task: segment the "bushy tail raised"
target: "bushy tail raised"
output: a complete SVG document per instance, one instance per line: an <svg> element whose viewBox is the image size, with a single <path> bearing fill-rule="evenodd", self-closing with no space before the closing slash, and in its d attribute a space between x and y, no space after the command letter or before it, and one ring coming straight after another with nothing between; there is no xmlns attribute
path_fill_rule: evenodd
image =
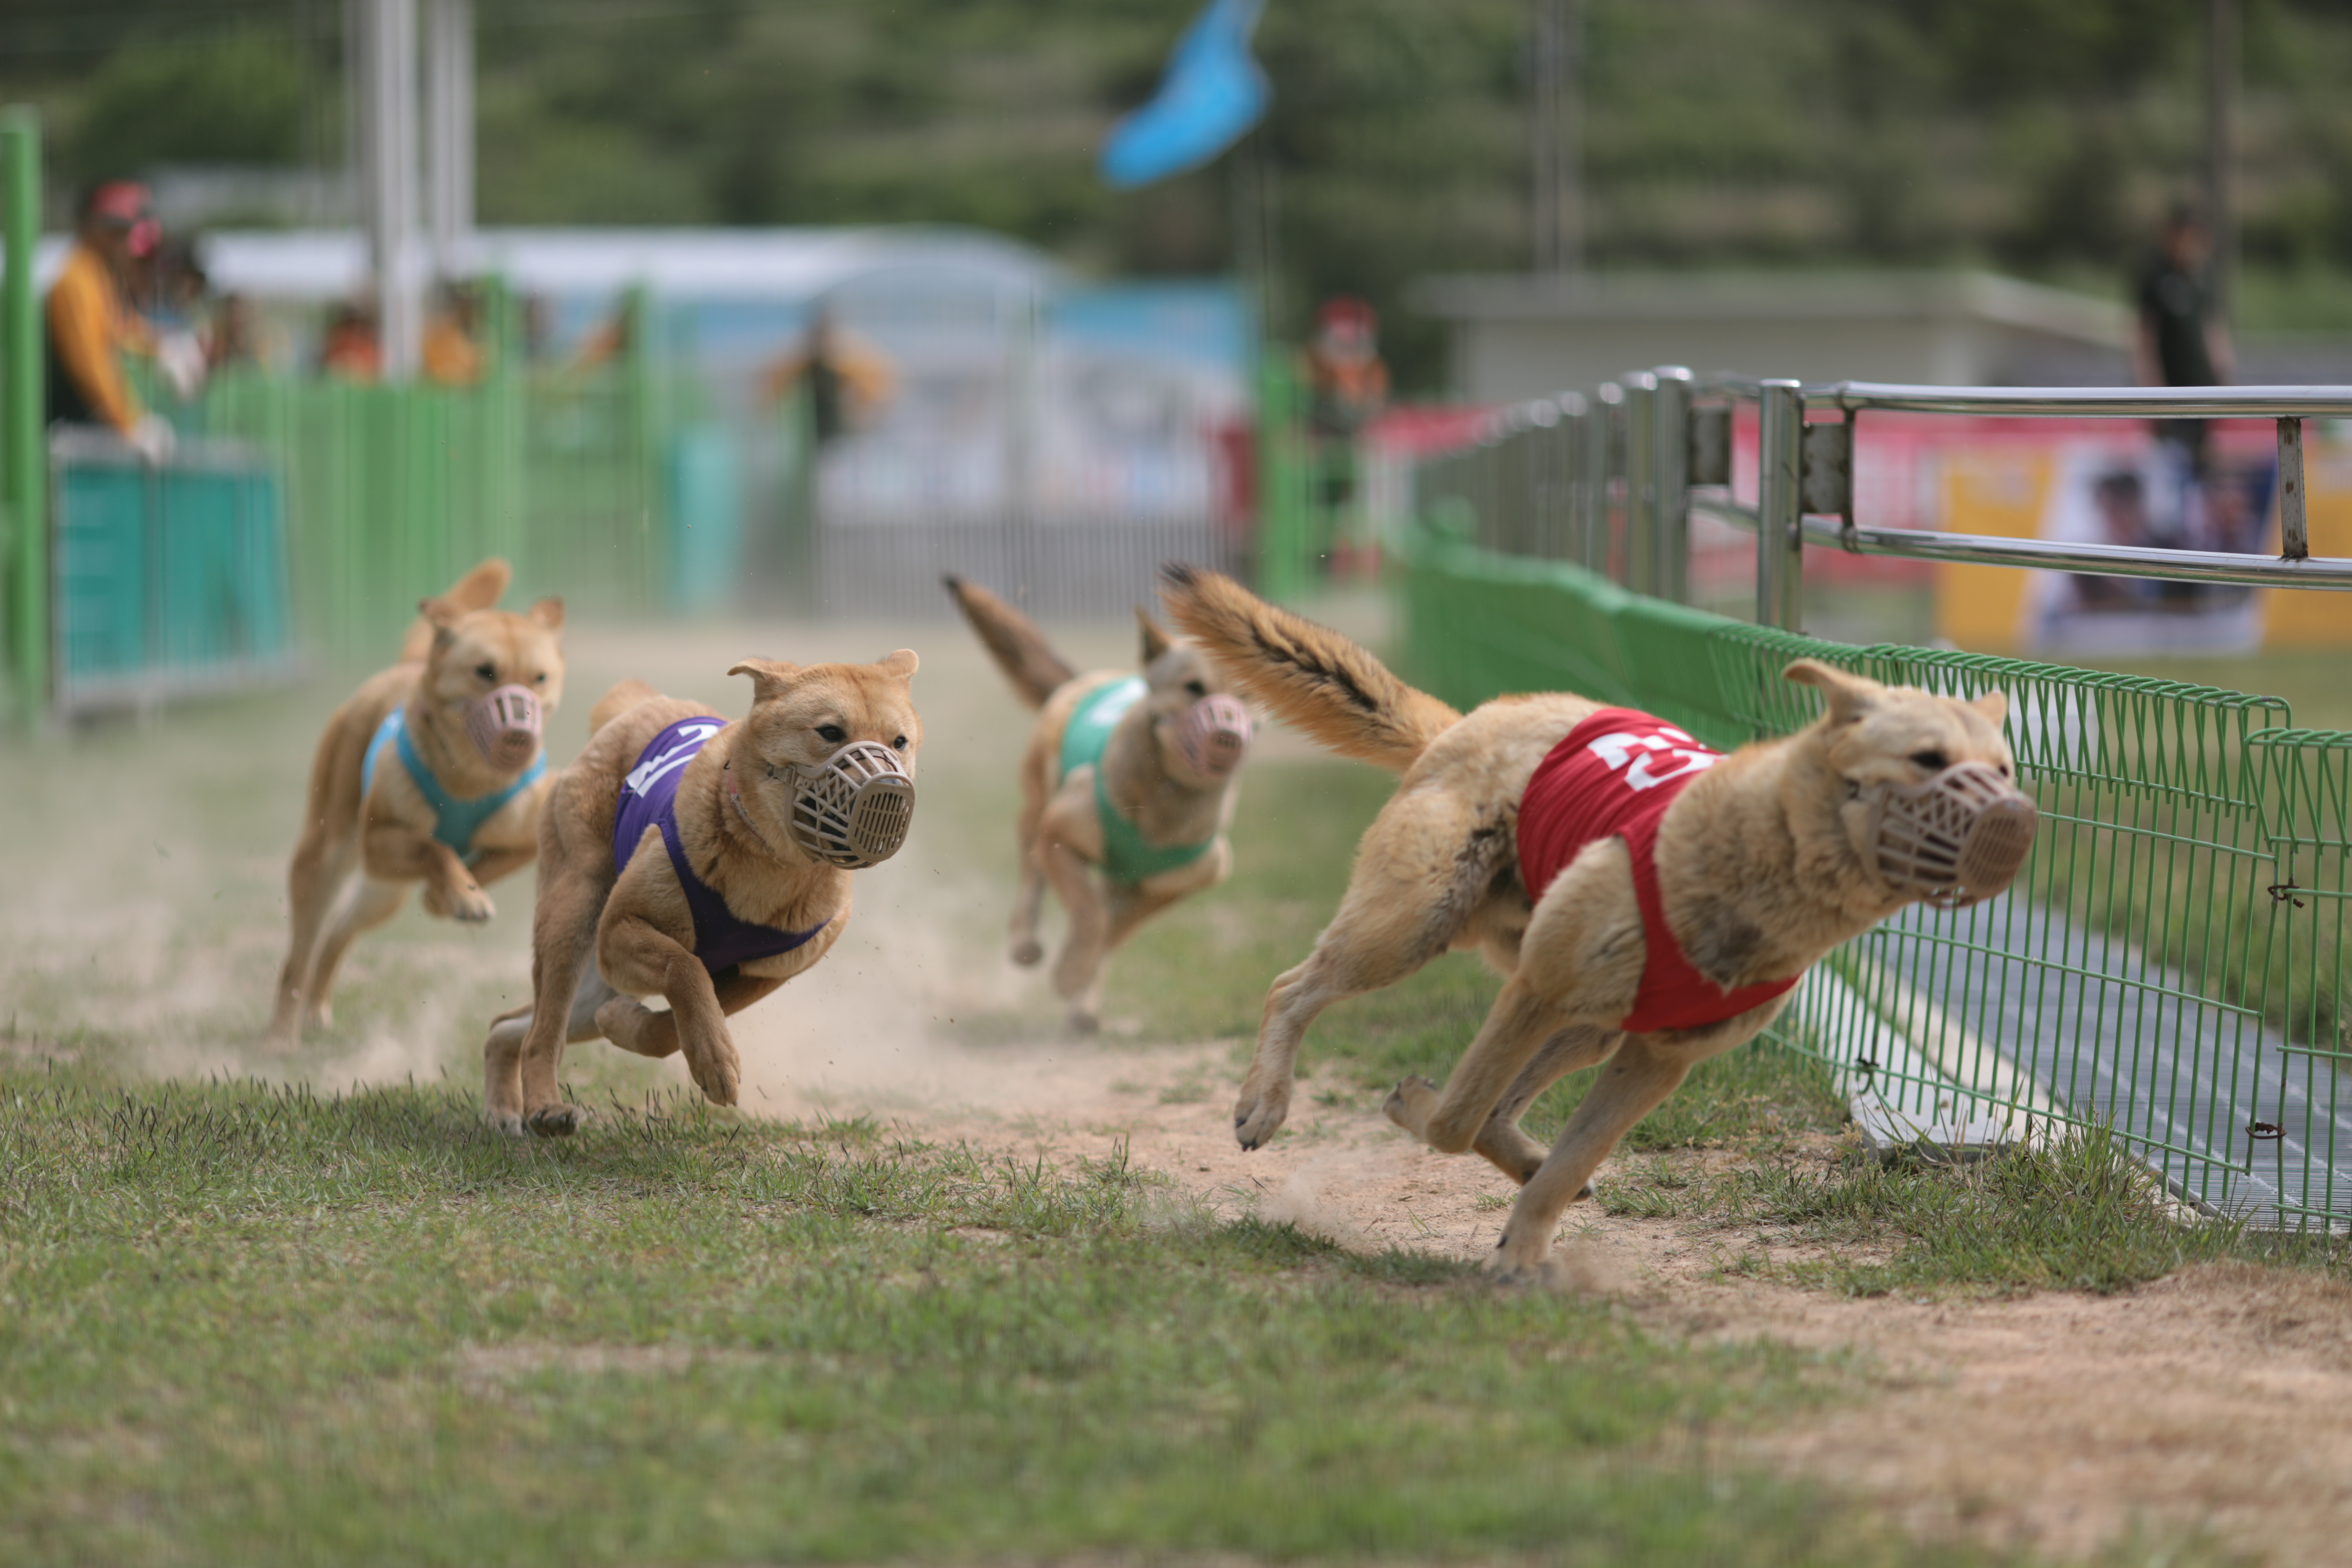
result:
<svg viewBox="0 0 2352 1568"><path fill-rule="evenodd" d="M1038 626L1001 597L984 588L950 574L942 580L979 637L1012 683L1019 696L1033 708L1042 708L1055 690L1074 678L1076 672L1054 650Z"/></svg>
<svg viewBox="0 0 2352 1568"><path fill-rule="evenodd" d="M511 566L502 558L491 557L478 563L437 597L465 613L495 607L511 583ZM399 657L401 662L422 662L431 654L435 629L430 621L420 616L405 633Z"/></svg>
<svg viewBox="0 0 2352 1568"><path fill-rule="evenodd" d="M1267 604L1224 574L1179 563L1161 567L1162 594L1170 613L1243 691L1316 742L1345 755L1402 773L1436 737L1462 717L1455 710L1400 680L1365 649L1341 635Z"/></svg>
<svg viewBox="0 0 2352 1568"><path fill-rule="evenodd" d="M642 679L632 678L618 682L599 698L589 711L592 734L629 709L643 701L657 698L661 695L654 687Z"/></svg>

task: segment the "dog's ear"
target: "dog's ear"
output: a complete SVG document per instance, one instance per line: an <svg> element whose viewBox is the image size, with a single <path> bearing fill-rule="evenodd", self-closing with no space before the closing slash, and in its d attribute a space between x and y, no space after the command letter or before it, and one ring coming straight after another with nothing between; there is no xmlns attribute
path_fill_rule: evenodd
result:
<svg viewBox="0 0 2352 1568"><path fill-rule="evenodd" d="M876 668L901 680L910 680L919 667L919 656L912 649L901 648L894 651L876 662Z"/></svg>
<svg viewBox="0 0 2352 1568"><path fill-rule="evenodd" d="M1852 723L1875 706L1884 689L1878 683L1812 658L1798 658L1784 668L1783 677L1788 680L1813 687L1822 692L1833 724Z"/></svg>
<svg viewBox="0 0 2352 1568"><path fill-rule="evenodd" d="M467 612L465 607L445 597L432 596L421 600L418 605L418 611L423 619L433 627L433 645L436 649L446 647L454 640L454 626Z"/></svg>
<svg viewBox="0 0 2352 1568"><path fill-rule="evenodd" d="M729 669L729 675L748 675L754 683L754 704L781 698L793 686L801 668L792 663L761 658L751 658L740 662Z"/></svg>
<svg viewBox="0 0 2352 1568"><path fill-rule="evenodd" d="M1139 605L1136 613L1141 634L1141 659L1146 668L1167 651L1172 644L1170 635L1156 623L1143 607Z"/></svg>
<svg viewBox="0 0 2352 1568"><path fill-rule="evenodd" d="M2005 692L1994 690L1985 693L1968 704L1984 717L1997 731L2004 723L2008 710L2008 701Z"/></svg>
<svg viewBox="0 0 2352 1568"><path fill-rule="evenodd" d="M550 631L560 631L564 624L565 612L563 600L558 596L548 596L534 603L528 613L531 619Z"/></svg>

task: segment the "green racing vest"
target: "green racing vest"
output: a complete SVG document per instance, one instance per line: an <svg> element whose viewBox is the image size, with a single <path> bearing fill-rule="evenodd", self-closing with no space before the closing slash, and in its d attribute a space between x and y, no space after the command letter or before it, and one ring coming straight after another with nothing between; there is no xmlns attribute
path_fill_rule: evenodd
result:
<svg viewBox="0 0 2352 1568"><path fill-rule="evenodd" d="M1133 887L1152 877L1194 863L1214 845L1214 837L1198 842L1163 846L1149 843L1136 826L1118 812L1109 796L1102 759L1109 738L1121 719L1148 691L1147 682L1139 677L1130 677L1098 687L1082 697L1069 717L1062 740L1057 783L1081 765L1093 765L1094 792L1104 847L1103 871L1114 885Z"/></svg>

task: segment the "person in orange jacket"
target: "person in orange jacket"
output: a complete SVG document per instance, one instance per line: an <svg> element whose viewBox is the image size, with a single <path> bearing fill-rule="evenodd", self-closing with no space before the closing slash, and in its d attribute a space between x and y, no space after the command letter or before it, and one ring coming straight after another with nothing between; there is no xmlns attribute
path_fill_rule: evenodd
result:
<svg viewBox="0 0 2352 1568"><path fill-rule="evenodd" d="M145 187L126 182L110 182L95 186L82 201L74 247L45 304L48 413L54 422L110 426L151 462L168 458L173 432L168 423L143 410L123 375L121 353L153 354L155 335L125 303L122 282L133 259L152 252L161 238L161 227L148 213Z"/></svg>

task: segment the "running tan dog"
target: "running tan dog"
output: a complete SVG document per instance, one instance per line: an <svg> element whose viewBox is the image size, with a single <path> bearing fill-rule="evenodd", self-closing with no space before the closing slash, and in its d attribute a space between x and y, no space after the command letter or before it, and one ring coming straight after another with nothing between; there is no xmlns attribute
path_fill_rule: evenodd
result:
<svg viewBox="0 0 2352 1568"><path fill-rule="evenodd" d="M525 615L495 610L511 578L507 562L481 563L443 595L424 601L396 665L369 679L331 717L314 756L305 823L288 874L292 940L281 972L269 1034L273 1044L290 1047L303 1026L327 1024L335 973L355 935L393 917L412 883L422 882L427 912L469 923L487 921L495 910L485 886L529 864L536 854L540 808L548 788L541 741L543 719L561 700L565 668L558 637L564 616L561 599L541 599Z"/></svg>
<svg viewBox="0 0 2352 1568"><path fill-rule="evenodd" d="M490 1124L505 1131L568 1136L587 1113L561 1100L556 1076L565 1044L603 1037L628 1051L657 1058L682 1051L692 1078L714 1104L736 1102L740 1063L725 1019L817 963L843 936L852 910L852 871L884 860L902 844L913 810L913 770L922 731L908 688L918 656L902 649L874 664L794 665L754 658L732 667L754 683L750 716L731 724L700 703L661 696L642 681L622 682L595 703L589 744L556 781L541 824L540 883L533 926L532 1004L497 1018L486 1044L485 1110ZM668 1011L650 1010L637 998L660 995Z"/></svg>
<svg viewBox="0 0 2352 1568"><path fill-rule="evenodd" d="M1226 577L1174 565L1164 571L1171 611L1247 693L1329 748L1402 773L1400 789L1361 840L1349 892L1309 958L1275 982L1234 1120L1244 1147L1262 1146L1286 1119L1300 1038L1324 1007L1396 982L1448 949L1479 946L1506 984L1442 1094L1423 1079L1401 1083L1387 1105L1391 1118L1444 1152L1475 1149L1525 1186L1498 1242L1497 1270L1516 1278L1540 1270L1560 1215L1627 1131L1680 1085L1694 1064L1748 1041L1773 1018L1796 979L1824 953L1916 899L1964 904L2005 888L2032 844L2033 806L2013 787L2000 693L1966 702L1874 682L1802 658L1784 673L1822 691L1827 710L1801 732L1719 757L1662 721L1564 693L1498 699L1465 716L1404 684L1348 639L1264 604ZM1517 1126L1530 1100L1566 1072L1607 1064L1549 1154Z"/></svg>
<svg viewBox="0 0 2352 1568"><path fill-rule="evenodd" d="M1140 611L1143 676L1073 672L1033 623L990 591L950 575L945 584L1021 698L1040 711L1019 772L1024 798L1016 827L1022 881L1011 926L1011 957L1024 967L1042 961L1037 928L1044 891L1049 882L1070 916L1070 928L1052 976L1075 1030L1096 1030L1107 957L1153 914L1225 879L1233 859L1225 832L1252 728L1248 711L1193 647L1175 643Z"/></svg>

